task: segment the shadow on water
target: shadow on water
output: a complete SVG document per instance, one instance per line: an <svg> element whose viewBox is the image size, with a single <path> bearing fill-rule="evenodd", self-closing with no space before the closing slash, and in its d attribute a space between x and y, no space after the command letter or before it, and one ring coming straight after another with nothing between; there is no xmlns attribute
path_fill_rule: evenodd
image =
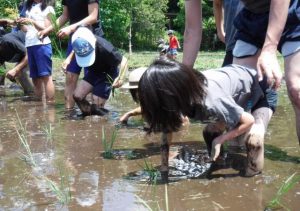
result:
<svg viewBox="0 0 300 211"><path fill-rule="evenodd" d="M265 146L265 158L266 158L273 161L278 161L289 162L293 163L298 164L300 163L300 157L292 156L288 155L288 153L275 146L267 144Z"/></svg>

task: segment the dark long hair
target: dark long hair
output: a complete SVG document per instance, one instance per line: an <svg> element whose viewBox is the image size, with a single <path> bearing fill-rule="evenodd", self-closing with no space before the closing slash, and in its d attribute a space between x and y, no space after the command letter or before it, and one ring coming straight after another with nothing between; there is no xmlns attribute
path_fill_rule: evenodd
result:
<svg viewBox="0 0 300 211"><path fill-rule="evenodd" d="M42 12L47 6L53 6L52 3L53 5L53 1L51 0L42 0L41 3L41 8ZM34 0L27 0L26 3L26 8L28 11L31 10L32 6L34 2Z"/></svg>
<svg viewBox="0 0 300 211"><path fill-rule="evenodd" d="M182 115L190 115L195 105L202 105L206 94L205 88L207 83L206 79L203 74L176 61L161 57L155 60L146 71L141 78L139 82L138 94L143 116L149 124L150 128L149 133L154 132L169 132L178 131L182 123Z"/></svg>

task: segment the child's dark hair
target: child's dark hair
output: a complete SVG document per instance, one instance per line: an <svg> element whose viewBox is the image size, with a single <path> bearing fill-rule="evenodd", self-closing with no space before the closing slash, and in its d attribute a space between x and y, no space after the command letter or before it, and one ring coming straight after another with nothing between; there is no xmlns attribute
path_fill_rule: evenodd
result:
<svg viewBox="0 0 300 211"><path fill-rule="evenodd" d="M161 57L154 61L143 75L139 82L138 91L138 96L142 111L142 115L149 124L150 127L149 132L161 132L159 131L168 132L176 131L182 126L182 116L186 116L192 115L194 106L202 106L206 95L206 91L205 89L207 82L203 74L176 61Z"/></svg>
<svg viewBox="0 0 300 211"><path fill-rule="evenodd" d="M139 103L138 94L138 89L137 88L135 89L129 89L129 91L131 95L133 100L137 103Z"/></svg>
<svg viewBox="0 0 300 211"><path fill-rule="evenodd" d="M54 2L53 0L42 0L41 3L41 8L42 12L47 6L53 6ZM34 2L34 0L27 0L26 3L26 8L27 10L31 10L32 6Z"/></svg>

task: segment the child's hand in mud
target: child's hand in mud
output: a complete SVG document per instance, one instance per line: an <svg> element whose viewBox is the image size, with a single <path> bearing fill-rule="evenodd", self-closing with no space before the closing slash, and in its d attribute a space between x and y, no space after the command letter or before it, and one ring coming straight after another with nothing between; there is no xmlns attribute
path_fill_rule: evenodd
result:
<svg viewBox="0 0 300 211"><path fill-rule="evenodd" d="M211 156L213 161L216 161L219 156L221 151L221 147L224 142L223 137L222 135L217 137L213 140L212 145L212 149Z"/></svg>

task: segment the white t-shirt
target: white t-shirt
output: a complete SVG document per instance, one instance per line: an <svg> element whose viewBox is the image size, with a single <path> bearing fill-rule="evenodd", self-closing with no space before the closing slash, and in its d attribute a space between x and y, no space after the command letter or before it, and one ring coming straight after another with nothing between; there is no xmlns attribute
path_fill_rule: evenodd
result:
<svg viewBox="0 0 300 211"><path fill-rule="evenodd" d="M39 3L34 5L33 5L31 9L26 11L26 17L32 19L38 23L39 25L43 26L45 25L45 21L49 13L55 14L54 9L52 6L47 6L42 12L41 7L41 3ZM38 30L32 25L27 25L27 30L25 40L25 46L28 47L38 45L42 45L51 43L50 39L48 36L46 37L41 41L38 37L37 32L38 34Z"/></svg>

